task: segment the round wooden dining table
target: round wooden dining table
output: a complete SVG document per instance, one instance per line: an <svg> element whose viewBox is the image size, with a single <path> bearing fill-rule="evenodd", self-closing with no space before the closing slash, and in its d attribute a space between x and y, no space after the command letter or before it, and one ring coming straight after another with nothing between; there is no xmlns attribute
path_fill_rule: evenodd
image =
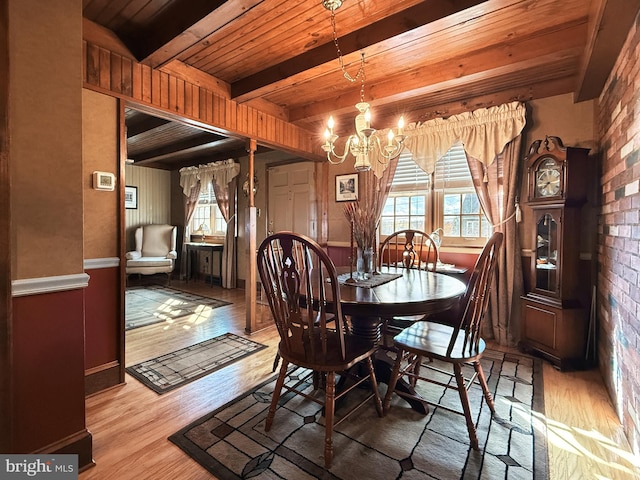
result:
<svg viewBox="0 0 640 480"><path fill-rule="evenodd" d="M359 282L341 282L340 289L341 303L343 314L348 315L351 319L353 333L373 340L379 340L381 317L401 316L438 313L455 307L466 289L466 284L459 279L449 275L421 270L390 267L381 267L379 274L396 274L398 277L372 287L358 286ZM344 277L350 273L348 269L341 268L337 271Z"/></svg>

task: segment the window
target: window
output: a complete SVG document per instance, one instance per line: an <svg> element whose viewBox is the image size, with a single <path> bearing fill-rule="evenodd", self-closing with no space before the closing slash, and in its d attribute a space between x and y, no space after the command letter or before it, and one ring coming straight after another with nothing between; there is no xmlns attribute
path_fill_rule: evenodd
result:
<svg viewBox="0 0 640 480"><path fill-rule="evenodd" d="M200 229L201 225L207 235L216 236L226 236L226 223L218 206L217 205L212 185L209 183L207 190L201 191L193 217L190 223L190 228L192 233Z"/></svg>
<svg viewBox="0 0 640 480"><path fill-rule="evenodd" d="M384 206L380 222L380 231L381 235L389 235L395 231L406 229L413 229L425 231L426 225L426 195L421 194L415 195L407 195L389 196Z"/></svg>
<svg viewBox="0 0 640 480"><path fill-rule="evenodd" d="M483 212L473 185L465 154L461 144L456 144L435 165L433 190L431 187L430 176L417 166L409 152L405 152L400 156L389 196L384 207L380 224L380 233L384 236L401 229L412 228L429 232L440 228L444 231L442 244L446 246L482 246L491 233L491 227Z"/></svg>

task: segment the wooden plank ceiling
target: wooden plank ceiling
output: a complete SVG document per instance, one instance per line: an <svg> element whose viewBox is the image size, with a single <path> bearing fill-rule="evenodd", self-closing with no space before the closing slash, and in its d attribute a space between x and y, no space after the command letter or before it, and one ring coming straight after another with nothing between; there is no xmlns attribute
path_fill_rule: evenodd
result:
<svg viewBox="0 0 640 480"><path fill-rule="evenodd" d="M407 122L415 122L509 102L572 93L576 102L598 97L618 52L640 7L640 0L346 0L335 12L337 40L347 72L354 77L360 65L361 53L365 54L364 100L372 105L372 127L391 127L402 114ZM360 101L361 81L351 82L344 77L337 58L330 13L319 0L284 1L280 0L83 0L83 13L88 25L102 26L116 36L138 62L173 73L198 79L237 103L246 103L316 134L320 143L327 118L333 114L339 136L351 133L356 103ZM170 169L243 154L246 140L207 133L131 110L127 114L129 156L136 164Z"/></svg>

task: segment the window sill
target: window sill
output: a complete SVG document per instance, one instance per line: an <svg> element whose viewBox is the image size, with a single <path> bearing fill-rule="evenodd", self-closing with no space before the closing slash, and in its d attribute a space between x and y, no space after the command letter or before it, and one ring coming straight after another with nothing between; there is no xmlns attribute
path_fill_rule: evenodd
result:
<svg viewBox="0 0 640 480"><path fill-rule="evenodd" d="M482 250L483 247L477 246L440 246L440 253L465 253L469 254L478 253Z"/></svg>

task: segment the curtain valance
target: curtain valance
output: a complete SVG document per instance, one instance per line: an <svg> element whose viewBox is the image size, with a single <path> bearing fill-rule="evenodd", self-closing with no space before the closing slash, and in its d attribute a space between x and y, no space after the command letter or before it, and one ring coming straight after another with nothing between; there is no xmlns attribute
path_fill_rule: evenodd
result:
<svg viewBox="0 0 640 480"><path fill-rule="evenodd" d="M180 168L180 184L183 190L184 195L188 196L192 187L196 185L199 180L202 186L214 183L224 188L232 179L239 175L240 169L240 165L231 159L209 163L204 165Z"/></svg>
<svg viewBox="0 0 640 480"><path fill-rule="evenodd" d="M192 188L197 185L198 181L198 167L192 166L190 167L184 167L179 170L180 176L180 184L182 188L184 195L188 197L190 194Z"/></svg>
<svg viewBox="0 0 640 480"><path fill-rule="evenodd" d="M485 165L490 165L496 157L512 139L519 135L526 122L526 110L524 104L516 101L498 106L481 109L452 116L446 119L439 118L420 123L412 123L404 129L408 137L405 143L406 147L412 154L415 161L426 173L430 174L434 171L436 162L458 141L462 143L467 154L477 159Z"/></svg>

